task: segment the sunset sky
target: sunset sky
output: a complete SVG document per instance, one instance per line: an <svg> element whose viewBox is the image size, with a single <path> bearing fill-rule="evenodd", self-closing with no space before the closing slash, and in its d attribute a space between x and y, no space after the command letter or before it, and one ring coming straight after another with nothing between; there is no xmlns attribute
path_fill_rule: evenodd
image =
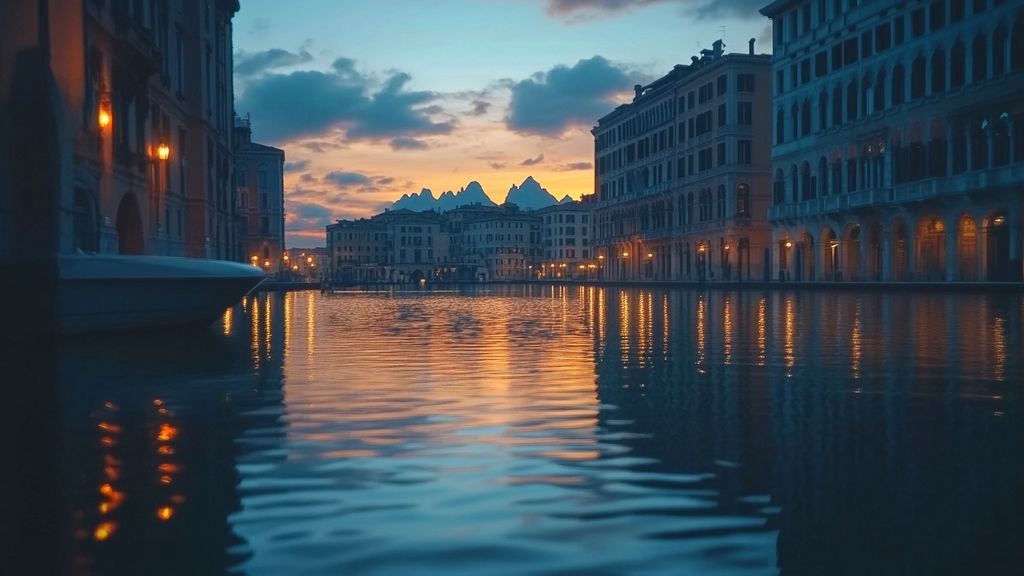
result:
<svg viewBox="0 0 1024 576"><path fill-rule="evenodd" d="M286 150L286 244L290 247L323 246L324 226L340 218L357 218L377 214L403 194L430 188L436 196L477 179L494 202L502 203L510 186L531 175L558 198L593 192L593 141L589 132L598 118L632 98L632 85L653 81L722 37L728 51L745 52L749 38L758 38L757 53L771 52L769 22L757 13L765 0L243 0L234 21L235 111L251 117L254 140Z"/></svg>

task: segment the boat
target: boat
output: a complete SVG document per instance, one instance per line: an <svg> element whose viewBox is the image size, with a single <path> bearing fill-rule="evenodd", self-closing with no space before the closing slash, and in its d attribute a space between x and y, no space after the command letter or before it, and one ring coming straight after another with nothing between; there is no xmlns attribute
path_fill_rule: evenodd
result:
<svg viewBox="0 0 1024 576"><path fill-rule="evenodd" d="M162 256L135 256L104 254L73 254L58 256L58 333L74 334L208 325L259 284L265 277L264 271L252 265L216 260Z"/></svg>

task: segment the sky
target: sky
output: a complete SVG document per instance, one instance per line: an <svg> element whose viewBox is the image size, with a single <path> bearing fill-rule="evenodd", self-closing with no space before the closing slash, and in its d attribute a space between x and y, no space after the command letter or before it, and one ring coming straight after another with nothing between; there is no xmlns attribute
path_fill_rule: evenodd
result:
<svg viewBox="0 0 1024 576"><path fill-rule="evenodd" d="M373 216L405 194L429 188L436 196L478 180L492 201L502 203L509 188L532 176L557 198L582 196L593 192L593 127L599 118L632 99L633 85L650 83L721 38L728 52L746 52L749 38L757 38L756 52L771 53L770 22L758 13L766 0L340 0L243 0L234 20L235 112L252 120L254 141L285 149L286 246L293 247L324 246L325 226L338 220Z"/></svg>

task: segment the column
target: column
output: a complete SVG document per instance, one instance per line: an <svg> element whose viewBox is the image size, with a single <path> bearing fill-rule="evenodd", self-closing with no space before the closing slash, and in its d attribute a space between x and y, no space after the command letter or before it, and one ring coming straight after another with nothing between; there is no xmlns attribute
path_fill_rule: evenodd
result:
<svg viewBox="0 0 1024 576"><path fill-rule="evenodd" d="M669 280L675 281L679 279L679 243L673 240L669 246L669 256L670 260L669 267Z"/></svg>
<svg viewBox="0 0 1024 576"><path fill-rule="evenodd" d="M945 271L945 281L950 282L960 279L958 273L960 266L957 260L958 252L957 248L959 233L959 227L955 216L944 218L945 224L945 240L946 244ZM949 220L953 220L952 225Z"/></svg>
<svg viewBox="0 0 1024 576"><path fill-rule="evenodd" d="M892 249L891 226L884 223L881 226L881 248L882 252L881 257L882 261L881 266L882 269L881 280L887 282L893 281L892 274Z"/></svg>

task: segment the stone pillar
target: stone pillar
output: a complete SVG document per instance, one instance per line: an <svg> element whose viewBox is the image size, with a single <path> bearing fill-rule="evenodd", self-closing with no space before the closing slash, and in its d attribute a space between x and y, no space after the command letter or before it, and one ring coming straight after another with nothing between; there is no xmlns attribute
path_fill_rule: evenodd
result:
<svg viewBox="0 0 1024 576"><path fill-rule="evenodd" d="M675 281L679 279L679 247L678 242L672 241L669 246L669 280Z"/></svg>
<svg viewBox="0 0 1024 576"><path fill-rule="evenodd" d="M905 220L905 240L906 262L906 275L909 280L920 280L917 268L916 238L917 224L916 219L911 219L909 226Z"/></svg>
<svg viewBox="0 0 1024 576"><path fill-rule="evenodd" d="M892 249L891 226L882 222L881 229L881 281L890 282L893 280L892 269Z"/></svg>
<svg viewBox="0 0 1024 576"><path fill-rule="evenodd" d="M958 252L957 248L959 235L958 224L955 215L944 219L945 223L945 254L945 279L948 283L960 279L959 271L960 267L958 260ZM951 224L950 219L953 220Z"/></svg>

